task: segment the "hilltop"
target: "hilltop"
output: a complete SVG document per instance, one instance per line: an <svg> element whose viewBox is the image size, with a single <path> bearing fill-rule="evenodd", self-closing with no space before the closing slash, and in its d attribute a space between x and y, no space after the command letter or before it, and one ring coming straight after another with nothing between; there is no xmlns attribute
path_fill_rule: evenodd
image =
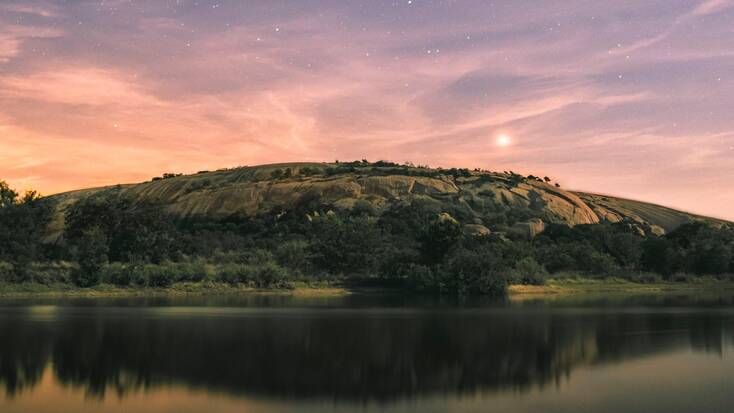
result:
<svg viewBox="0 0 734 413"><path fill-rule="evenodd" d="M117 191L136 200L161 203L170 214L181 219L213 220L258 216L276 211L303 210L307 203L314 207L312 211L304 210L304 219L309 219L323 211L343 211L355 208L369 208L379 213L397 204L418 201L431 204L462 224L466 232L476 234L498 233L531 238L541 232L548 223L570 225L627 222L639 233L661 235L671 232L683 224L696 221L719 223L723 221L699 216L653 204L608 196L566 190L553 183L549 178L523 176L510 172L495 172L461 169L436 169L383 162L370 163L362 161L345 163L288 163L236 168L188 175L168 174L148 182L74 191L51 196L57 208L51 225L50 240L58 239L64 229L64 213L69 206L84 198L107 191Z"/></svg>
<svg viewBox="0 0 734 413"><path fill-rule="evenodd" d="M708 276L726 279L734 272L734 228L728 223L642 202L566 190L550 178L479 170L432 168L383 162L360 161L344 163L294 163L244 167L186 175L167 173L148 182L81 190L40 198L31 193L21 198L8 188L0 209L0 283L57 285L87 288L101 284L122 287L205 289L224 285L247 288L291 288L298 283L364 283L403 287L406 291L454 294L505 294L510 284L542 285L551 277L567 275L611 279L621 278L638 282L683 281Z"/></svg>

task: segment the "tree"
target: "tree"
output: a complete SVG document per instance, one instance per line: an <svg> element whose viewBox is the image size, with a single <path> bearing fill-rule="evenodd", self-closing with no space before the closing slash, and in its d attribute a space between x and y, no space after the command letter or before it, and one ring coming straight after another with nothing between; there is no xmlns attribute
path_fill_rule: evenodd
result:
<svg viewBox="0 0 734 413"><path fill-rule="evenodd" d="M484 248L476 250L470 250L463 248L458 248L448 255L444 264L440 265L437 269L439 273L437 289L462 295L473 294L503 295L507 290L508 280L504 273L506 269L503 264L501 256L489 245Z"/></svg>
<svg viewBox="0 0 734 413"><path fill-rule="evenodd" d="M284 173L282 169L276 169L271 172L271 178L275 180L279 180L283 178L284 177Z"/></svg>
<svg viewBox="0 0 734 413"><path fill-rule="evenodd" d="M72 274L72 281L79 287L87 288L99 284L102 269L108 260L107 255L108 251L106 235L102 229L98 227L94 227L84 231L78 241L77 246L77 258L79 265L79 269Z"/></svg>
<svg viewBox="0 0 734 413"><path fill-rule="evenodd" d="M384 235L371 218L361 216L342 219L334 214L315 219L309 251L314 263L318 268L329 271L335 274L371 273L376 270L378 257L384 244Z"/></svg>
<svg viewBox="0 0 734 413"><path fill-rule="evenodd" d="M434 263L439 262L443 259L452 247L458 243L462 236L462 229L459 223L448 214L444 213L438 216L430 225L425 233L421 236L420 243L420 249L425 261Z"/></svg>
<svg viewBox="0 0 734 413"><path fill-rule="evenodd" d="M8 207L13 205L17 202L18 194L17 192L10 188L7 182L0 180L0 208Z"/></svg>
<svg viewBox="0 0 734 413"><path fill-rule="evenodd" d="M706 239L708 240L699 241L689 253L688 264L688 270L694 273L699 274L719 275L728 272L731 259L731 251L724 243L714 239Z"/></svg>
<svg viewBox="0 0 734 413"><path fill-rule="evenodd" d="M174 253L175 227L172 219L160 205L147 202L138 202L131 198L112 192L89 197L78 202L67 212L65 237L72 246L78 245L89 230L99 230L104 235L103 239L107 244L107 251L110 261L125 262L135 261L160 262L169 258Z"/></svg>
<svg viewBox="0 0 734 413"><path fill-rule="evenodd" d="M655 272L665 276L670 276L674 271L674 251L671 241L665 238L653 237L645 240L642 244L642 249L641 264L643 270Z"/></svg>
<svg viewBox="0 0 734 413"><path fill-rule="evenodd" d="M613 257L624 267L629 269L636 268L639 264L642 254L641 243L642 245L642 237L628 233L616 233L608 236L605 242L606 248Z"/></svg>
<svg viewBox="0 0 734 413"><path fill-rule="evenodd" d="M52 212L49 204L39 197L36 191L28 191L19 201L17 192L9 188L5 182L0 181L0 259L12 263L17 281L28 281L28 270L32 262L36 261L41 257L43 250L43 241Z"/></svg>
<svg viewBox="0 0 734 413"><path fill-rule="evenodd" d="M532 257L525 257L517 262L513 272L514 282L527 285L541 285L545 284L545 279L548 274L547 270Z"/></svg>

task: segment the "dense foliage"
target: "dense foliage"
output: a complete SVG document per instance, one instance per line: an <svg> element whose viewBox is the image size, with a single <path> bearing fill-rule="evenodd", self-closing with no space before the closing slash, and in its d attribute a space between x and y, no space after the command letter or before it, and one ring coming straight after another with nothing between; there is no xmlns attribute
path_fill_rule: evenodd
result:
<svg viewBox="0 0 734 413"><path fill-rule="evenodd" d="M598 277L617 276L638 280L734 274L734 229L725 226L713 227L704 223L689 223L662 237L641 233L639 227L628 222L575 226L548 224L544 232L531 240L500 232L478 236L468 235L454 217L461 218L461 211L445 211L440 204L422 200L398 204L378 212L370 203L358 203L350 210L334 211L314 198L305 198L287 210L278 209L256 217L234 217L219 221L176 220L166 213L164 206L142 202L126 197L117 188L86 198L67 209L64 237L54 242L43 240L52 216L50 204L32 192L22 197L0 182L0 282L68 282L83 287L104 283L121 286L166 287L178 282L214 281L264 288L288 288L295 279L326 279L359 280L407 287L413 291L436 291L448 294L502 294L510 283L543 284L548 275L568 272ZM500 210L490 204L484 208L484 221L508 222L517 211ZM533 207L524 216L533 216ZM351 169L355 164L339 164Z"/></svg>

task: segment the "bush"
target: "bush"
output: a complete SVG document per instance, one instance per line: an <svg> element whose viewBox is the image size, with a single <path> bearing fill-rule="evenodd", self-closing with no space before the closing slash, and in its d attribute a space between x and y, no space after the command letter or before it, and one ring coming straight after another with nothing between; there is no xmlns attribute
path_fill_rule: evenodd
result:
<svg viewBox="0 0 734 413"><path fill-rule="evenodd" d="M270 263L257 267L254 272L254 283L257 288L293 288L288 278L287 272L281 267L274 263Z"/></svg>
<svg viewBox="0 0 734 413"><path fill-rule="evenodd" d="M505 270L500 257L490 252L481 249L474 251L460 248L447 257L446 262L436 267L433 280L439 284L433 288L446 292L455 293L460 295L477 294L502 295L506 293L508 282L507 277L503 274Z"/></svg>
<svg viewBox="0 0 734 413"><path fill-rule="evenodd" d="M166 265L146 265L143 267L143 272L144 278L148 287L166 288L171 286L175 282L177 275L176 266Z"/></svg>
<svg viewBox="0 0 734 413"><path fill-rule="evenodd" d="M454 245L458 243L462 236L462 230L460 224L448 214L440 214L428 227L425 233L421 237L421 242L420 249L425 260L429 262L437 262L441 261Z"/></svg>
<svg viewBox="0 0 734 413"><path fill-rule="evenodd" d="M104 267L102 274L102 278L103 282L112 284L123 287L133 285L144 287L165 288L169 287L176 282L193 282L202 281L208 277L208 271L206 265L202 260L189 263L169 263L140 265L133 264L111 263Z"/></svg>
<svg viewBox="0 0 734 413"><path fill-rule="evenodd" d="M243 284L250 285L260 288L292 288L291 284L288 278L288 274L283 268L272 262L261 265L235 264L227 264L219 267L217 271L216 276L220 281L235 285Z"/></svg>
<svg viewBox="0 0 734 413"><path fill-rule="evenodd" d="M107 260L107 254L108 250L107 243L107 237L97 226L83 232L78 241L78 258L79 266L78 270L72 273L72 282L79 287L85 288L97 285L101 277L101 272Z"/></svg>
<svg viewBox="0 0 734 413"><path fill-rule="evenodd" d="M104 267L102 274L102 282L122 287L128 286L133 282L134 276L134 271L133 266L120 263L111 263Z"/></svg>
<svg viewBox="0 0 734 413"><path fill-rule="evenodd" d="M437 280L434 273L430 267L421 264L409 263L401 267L400 267L396 275L407 280L408 284L420 291L441 290L440 280Z"/></svg>
<svg viewBox="0 0 734 413"><path fill-rule="evenodd" d="M646 272L640 273L625 273L624 278L632 282L638 283L649 284L661 282L662 280L661 276L658 274Z"/></svg>
<svg viewBox="0 0 734 413"><path fill-rule="evenodd" d="M587 274L604 275L608 275L616 273L620 271L620 267L614 258L608 254L597 250L587 243L575 244L570 245L570 254L573 258L575 262L575 269Z"/></svg>
<svg viewBox="0 0 734 413"><path fill-rule="evenodd" d="M610 254L624 267L630 269L638 267L641 258L642 252L641 246L642 238L633 234L627 233L619 233L613 234L606 239L606 247Z"/></svg>
<svg viewBox="0 0 734 413"><path fill-rule="evenodd" d="M604 253L595 251L585 258L581 263L581 270L589 274L604 275L610 275L619 273L621 269L618 263L611 255Z"/></svg>
<svg viewBox="0 0 734 413"><path fill-rule="evenodd" d="M370 274L375 272L377 265L376 258L385 245L385 238L383 233L369 217L354 217L343 219L336 216L327 216L314 221L313 236L309 245L309 251L313 259L314 264L319 268L329 271L335 274Z"/></svg>
<svg viewBox="0 0 734 413"><path fill-rule="evenodd" d="M5 262L0 261L0 282L4 282L8 283L14 281L14 267L11 263Z"/></svg>
<svg viewBox="0 0 734 413"><path fill-rule="evenodd" d="M697 244L693 250L689 252L688 265L688 270L696 274L720 275L725 273L729 270L729 266L731 258L731 251L720 242L710 240Z"/></svg>
<svg viewBox="0 0 734 413"><path fill-rule="evenodd" d="M527 285L543 285L545 284L548 273L544 266L540 264L532 257L527 257L517 262L513 271L511 272L512 276L512 281L515 283Z"/></svg>
<svg viewBox="0 0 734 413"><path fill-rule="evenodd" d="M309 250L309 245L307 241L299 240L291 240L283 243L278 246L274 254L278 264L293 271L302 272L308 267L310 258Z"/></svg>
<svg viewBox="0 0 734 413"><path fill-rule="evenodd" d="M243 284L248 284L255 280L255 267L247 264L226 264L219 266L216 272L216 278L221 281L234 285Z"/></svg>
<svg viewBox="0 0 734 413"><path fill-rule="evenodd" d="M674 249L670 240L663 238L649 238L642 243L642 250L641 265L643 270L657 273L667 277L673 273L674 269Z"/></svg>
<svg viewBox="0 0 734 413"><path fill-rule="evenodd" d="M271 262L275 259L272 253L266 249L258 248L249 249L238 251L229 251L225 252L219 251L212 257L212 262L219 264L237 264L260 265Z"/></svg>
<svg viewBox="0 0 734 413"><path fill-rule="evenodd" d="M570 253L569 249L561 245L551 244L549 245L545 245L535 248L535 253L536 261L543 263L546 269L552 273L556 273L562 271L576 270L576 262Z"/></svg>
<svg viewBox="0 0 734 413"><path fill-rule="evenodd" d="M176 268L176 282L198 282L209 278L209 271L205 262L201 260L198 260L193 262L181 263L175 264Z"/></svg>

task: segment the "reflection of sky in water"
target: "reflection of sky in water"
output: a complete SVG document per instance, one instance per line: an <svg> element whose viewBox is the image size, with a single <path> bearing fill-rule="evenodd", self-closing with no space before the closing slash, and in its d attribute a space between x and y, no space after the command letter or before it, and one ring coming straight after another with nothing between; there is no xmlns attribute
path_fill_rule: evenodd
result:
<svg viewBox="0 0 734 413"><path fill-rule="evenodd" d="M484 412L671 412L726 411L734 401L734 332L734 314L719 299L693 306L673 301L646 307L639 300L633 305L536 304L479 306L472 309L444 306L388 306L326 307L322 305L226 307L203 307L195 303L174 307L162 305L151 307L55 304L0 307L0 412L231 412L299 411Z"/></svg>
<svg viewBox="0 0 734 413"><path fill-rule="evenodd" d="M716 355L678 351L672 353L616 364L582 367L556 386L522 393L509 391L487 392L458 396L449 394L435 395L386 404L380 403L357 404L319 400L282 400L274 398L239 396L189 389L181 385L155 387L152 391L133 393L122 398L111 395L104 402L86 397L83 390L63 387L55 380L50 368L46 370L40 383L32 392L25 392L15 399L0 401L3 413L90 412L120 413L135 412L214 412L218 413L251 412L255 413L264 412L384 411L389 412L524 412L571 413L580 412L627 413L671 412L714 412L734 402L732 393L734 361L731 357L720 358Z"/></svg>
<svg viewBox="0 0 734 413"><path fill-rule="evenodd" d="M30 319L38 321L51 321L56 319L59 314L60 308L54 305L34 305L27 308Z"/></svg>

